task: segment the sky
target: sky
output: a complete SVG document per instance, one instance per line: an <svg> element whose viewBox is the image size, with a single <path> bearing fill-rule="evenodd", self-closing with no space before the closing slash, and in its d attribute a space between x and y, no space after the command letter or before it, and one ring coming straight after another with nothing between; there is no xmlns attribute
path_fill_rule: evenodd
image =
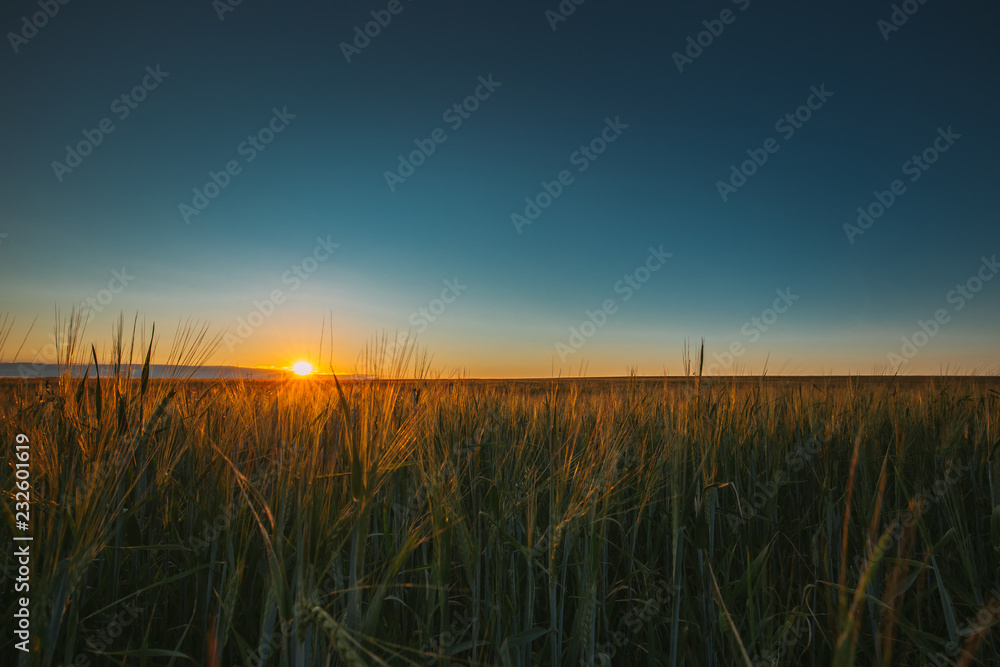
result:
<svg viewBox="0 0 1000 667"><path fill-rule="evenodd" d="M222 338L211 364L270 367L318 357L322 334L337 372L353 369L367 341L386 338L399 349L416 341L440 371L486 378L680 373L684 340L706 345L706 372L789 374L998 372L1000 283L997 183L1000 130L996 122L1000 7L972 0L834 3L541 1L210 2L95 3L11 0L0 11L0 156L0 312L14 322L0 362L48 362L55 313L84 310L86 342L108 352L113 323L123 316L160 332L155 360L164 361L178 322L201 321Z"/></svg>

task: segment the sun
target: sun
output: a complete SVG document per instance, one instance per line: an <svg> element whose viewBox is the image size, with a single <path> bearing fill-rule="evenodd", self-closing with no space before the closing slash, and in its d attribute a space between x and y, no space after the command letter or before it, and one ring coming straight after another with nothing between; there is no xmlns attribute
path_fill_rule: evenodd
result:
<svg viewBox="0 0 1000 667"><path fill-rule="evenodd" d="M312 365L306 361L298 361L292 365L291 370L297 375L302 376L306 376L314 373L315 371Z"/></svg>

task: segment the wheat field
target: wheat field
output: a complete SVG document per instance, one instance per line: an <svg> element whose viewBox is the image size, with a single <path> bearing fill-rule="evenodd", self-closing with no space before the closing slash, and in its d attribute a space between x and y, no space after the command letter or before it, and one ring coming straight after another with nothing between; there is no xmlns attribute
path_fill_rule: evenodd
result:
<svg viewBox="0 0 1000 667"><path fill-rule="evenodd" d="M0 426L5 444L24 433L31 441L32 580L33 665L1000 665L997 625L1000 620L1000 382L995 378L647 378L498 381L431 378L422 359L373 346L365 355L365 379L310 378L273 381L150 379L151 340L123 343L104 355L75 341L58 380L6 380L0 384ZM197 362L212 341L194 335L175 344L172 362ZM3 612L14 615L13 556L4 553ZM13 498L4 504L4 533L14 532ZM15 483L12 463L3 468L2 487L10 497ZM13 638L6 632L1 654L11 657ZM70 377L74 359L88 372Z"/></svg>

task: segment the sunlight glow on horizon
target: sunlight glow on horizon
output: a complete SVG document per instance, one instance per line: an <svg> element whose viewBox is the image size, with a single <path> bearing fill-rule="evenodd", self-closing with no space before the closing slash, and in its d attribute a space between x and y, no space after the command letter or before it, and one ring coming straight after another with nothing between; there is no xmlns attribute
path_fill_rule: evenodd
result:
<svg viewBox="0 0 1000 667"><path fill-rule="evenodd" d="M306 361L298 361L291 366L291 370L297 375L302 376L307 376L315 373L316 372L312 365Z"/></svg>

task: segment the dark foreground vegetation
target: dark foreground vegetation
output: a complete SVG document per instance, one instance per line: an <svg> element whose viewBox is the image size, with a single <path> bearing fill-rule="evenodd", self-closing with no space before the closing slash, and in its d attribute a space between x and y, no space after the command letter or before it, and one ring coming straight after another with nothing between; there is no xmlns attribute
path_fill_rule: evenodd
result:
<svg viewBox="0 0 1000 667"><path fill-rule="evenodd" d="M8 463L0 474L4 494L2 612L7 628L14 613L14 440L22 432L31 442L31 651L21 664L244 665L480 664L485 665L946 665L1000 665L1000 460L1000 382L990 379L651 379L532 381L351 381L202 381L130 379L127 367L115 377L0 382L0 430ZM0 663L15 663L14 636L7 630L0 639Z"/></svg>

